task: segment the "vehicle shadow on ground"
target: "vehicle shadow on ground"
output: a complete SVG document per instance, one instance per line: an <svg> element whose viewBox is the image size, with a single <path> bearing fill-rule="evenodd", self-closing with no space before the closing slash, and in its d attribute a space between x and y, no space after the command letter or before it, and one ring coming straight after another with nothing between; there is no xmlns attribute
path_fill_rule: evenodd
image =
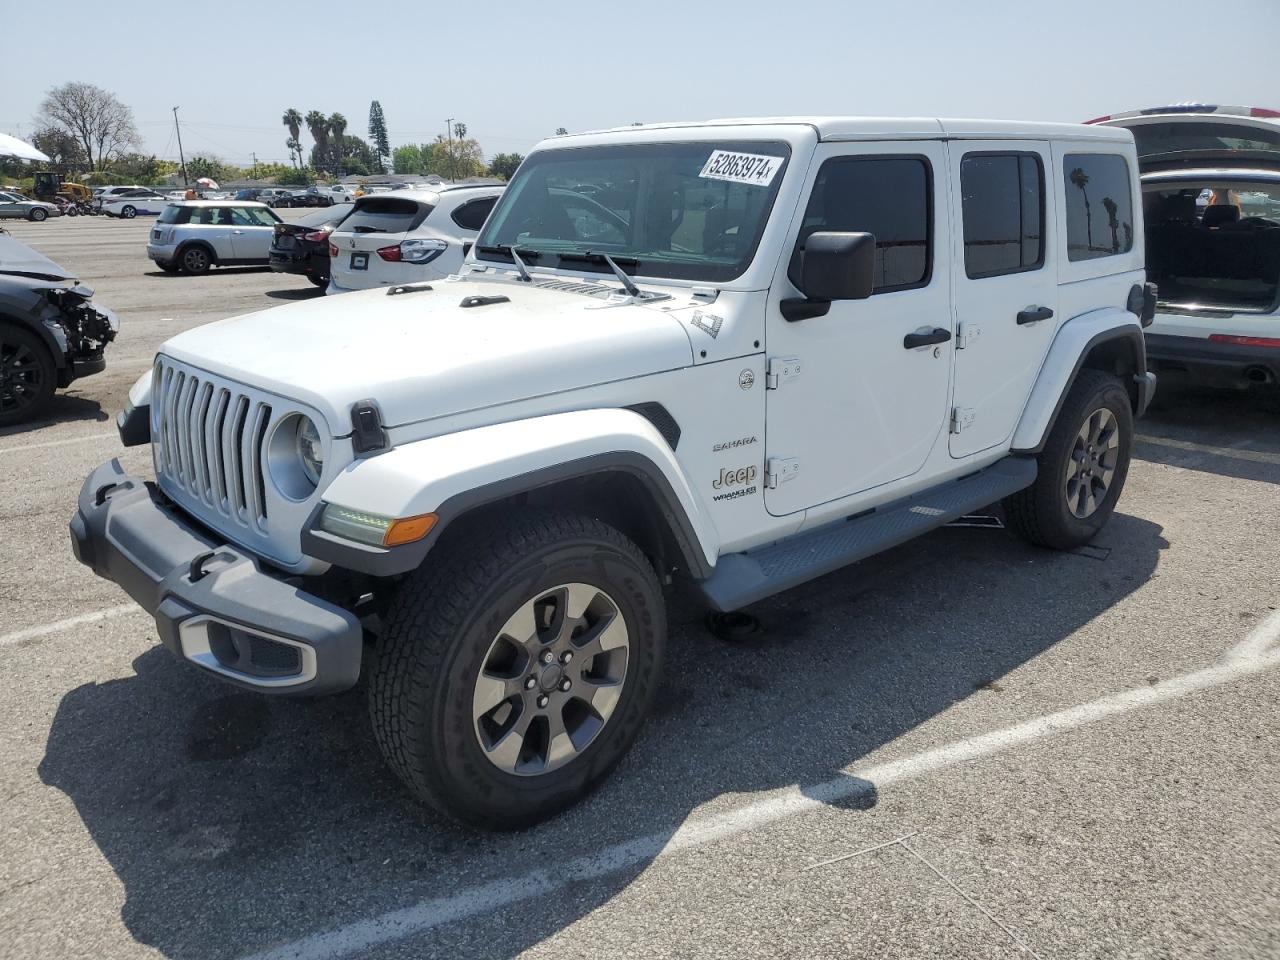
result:
<svg viewBox="0 0 1280 960"><path fill-rule="evenodd" d="M292 301L314 299L325 295L325 288L308 284L308 287L282 289L266 291L266 296L276 299Z"/></svg>
<svg viewBox="0 0 1280 960"><path fill-rule="evenodd" d="M99 401L87 398L59 393L55 393L41 415L35 419L7 427L0 427L0 438L21 435L60 423L65 423L86 421L104 422L110 419L110 415L102 409Z"/></svg>
<svg viewBox="0 0 1280 960"><path fill-rule="evenodd" d="M272 269L268 266L231 266L229 267L215 267L202 276L209 276L265 273ZM144 271L143 276L168 280L183 280L190 281L194 277L181 271L170 271L158 270Z"/></svg>
<svg viewBox="0 0 1280 960"><path fill-rule="evenodd" d="M524 833L484 835L452 825L419 808L384 767L375 748L360 691L314 702L271 700L219 684L156 648L136 657L133 676L72 689L59 703L39 770L42 781L66 793L127 894L121 917L133 937L169 957L190 960L246 954L494 881L521 877L638 837L668 838L699 806L731 793L744 796L799 783L808 791L968 697L995 698L1011 687L1020 702L1057 704L1054 691L1029 690L1007 675L1103 613L1152 577L1166 544L1159 525L1118 514L1099 538L1106 559L1036 550L997 530L947 529L756 606L763 630L732 644L710 636L696 613L682 608L672 629L665 679L653 717L627 760L596 795L556 819ZM511 923L490 915L433 930L414 944L414 956L514 956L610 901L648 867L647 860L594 879L582 879L513 911ZM853 780L835 804L854 816L878 802L874 784ZM356 949L354 956L378 956L378 948Z"/></svg>
<svg viewBox="0 0 1280 960"><path fill-rule="evenodd" d="M1174 377L1163 375L1155 399L1145 418L1139 422L1135 456L1147 461L1229 477L1280 484L1280 389L1243 391L1211 390L1185 384ZM1193 443L1197 447L1223 447L1223 453L1187 446Z"/></svg>

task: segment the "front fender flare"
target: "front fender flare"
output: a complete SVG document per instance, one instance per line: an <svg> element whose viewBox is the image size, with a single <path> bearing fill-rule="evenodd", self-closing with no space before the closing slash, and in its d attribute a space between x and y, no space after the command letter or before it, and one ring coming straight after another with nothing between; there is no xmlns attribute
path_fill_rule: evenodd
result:
<svg viewBox="0 0 1280 960"><path fill-rule="evenodd" d="M691 488L670 446L646 418L628 409L593 409L501 423L412 442L351 464L328 486L303 535L303 553L339 566L381 576L406 572L417 567L446 527L463 514L486 504L566 480L607 472L625 472L641 481L660 509L692 575L702 578L710 574L719 551L717 530ZM396 518L436 513L438 520L424 541L388 549L357 544L316 529L321 509L330 503L353 510Z"/></svg>
<svg viewBox="0 0 1280 960"><path fill-rule="evenodd" d="M1135 376L1142 377L1146 374L1145 342L1140 321L1135 315L1121 308L1102 308L1073 318L1062 325L1051 345L1012 439L1012 451L1019 453L1037 453L1043 448L1067 394L1071 389L1090 352L1099 345L1114 340L1122 340L1130 344L1135 358Z"/></svg>

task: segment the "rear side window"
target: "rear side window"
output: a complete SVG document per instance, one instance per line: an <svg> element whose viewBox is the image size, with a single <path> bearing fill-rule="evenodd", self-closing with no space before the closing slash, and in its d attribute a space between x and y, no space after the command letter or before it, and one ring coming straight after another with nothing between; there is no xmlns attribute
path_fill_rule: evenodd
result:
<svg viewBox="0 0 1280 960"><path fill-rule="evenodd" d="M452 214L453 221L461 228L472 231L479 231L487 218L496 201L496 197L490 197L472 201L459 206Z"/></svg>
<svg viewBox="0 0 1280 960"><path fill-rule="evenodd" d="M1031 153L980 153L966 155L961 164L961 183L965 270L969 279L984 278L1037 269L1044 264L1044 209L1043 171L1039 156Z"/></svg>
<svg viewBox="0 0 1280 960"><path fill-rule="evenodd" d="M376 232L398 233L415 229L434 208L434 204L406 198L386 197L366 197L358 200L352 213L342 224L343 231L359 233Z"/></svg>
<svg viewBox="0 0 1280 960"><path fill-rule="evenodd" d="M875 294L927 285L931 271L932 237L931 170L924 157L849 157L829 159L820 169L811 194L789 272L790 280L799 287L800 252L809 235L822 231L867 232L876 237Z"/></svg>
<svg viewBox="0 0 1280 960"><path fill-rule="evenodd" d="M1123 156L1102 154L1066 154L1064 158L1063 172L1066 197L1066 224L1068 256L1071 261L1080 261L1127 253L1133 247L1133 217L1129 167Z"/></svg>
<svg viewBox="0 0 1280 960"><path fill-rule="evenodd" d="M172 204L165 207L156 221L161 224L187 224L189 221L194 208L177 206Z"/></svg>

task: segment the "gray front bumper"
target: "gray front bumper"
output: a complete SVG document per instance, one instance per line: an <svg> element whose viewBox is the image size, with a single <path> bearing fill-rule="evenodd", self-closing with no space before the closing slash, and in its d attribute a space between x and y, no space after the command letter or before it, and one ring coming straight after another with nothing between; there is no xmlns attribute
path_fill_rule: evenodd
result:
<svg viewBox="0 0 1280 960"><path fill-rule="evenodd" d="M101 576L114 581L155 618L161 642L174 653L237 684L270 693L318 695L349 689L358 681L363 645L363 630L356 615L300 589L295 583L261 569L255 556L218 541L172 506L154 486L125 473L115 458L94 470L83 486L70 528L74 555Z"/></svg>

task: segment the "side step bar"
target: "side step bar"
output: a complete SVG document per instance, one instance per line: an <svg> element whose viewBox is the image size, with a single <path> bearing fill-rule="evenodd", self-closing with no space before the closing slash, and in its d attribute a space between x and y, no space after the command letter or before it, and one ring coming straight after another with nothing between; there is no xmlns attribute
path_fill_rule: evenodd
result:
<svg viewBox="0 0 1280 960"><path fill-rule="evenodd" d="M935 487L913 496L782 541L744 552L720 557L712 576L698 585L715 610L732 611L885 550L1030 486L1037 476L1036 461L1030 458L1008 457L977 473Z"/></svg>

